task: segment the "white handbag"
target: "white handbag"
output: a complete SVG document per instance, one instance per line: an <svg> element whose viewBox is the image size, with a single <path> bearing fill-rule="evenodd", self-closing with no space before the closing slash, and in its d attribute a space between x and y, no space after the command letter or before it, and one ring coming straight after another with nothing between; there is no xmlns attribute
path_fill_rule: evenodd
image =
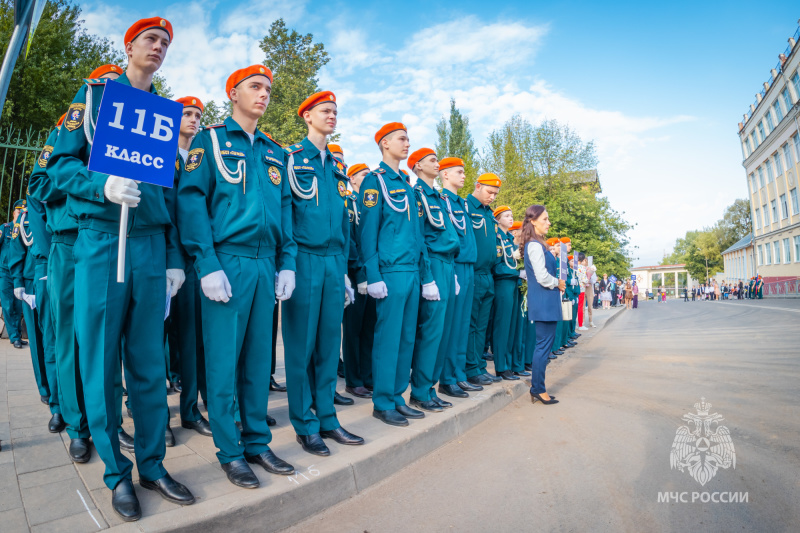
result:
<svg viewBox="0 0 800 533"><path fill-rule="evenodd" d="M562 320L567 321L572 321L572 308L573 304L572 301L567 300L561 302L562 312Z"/></svg>

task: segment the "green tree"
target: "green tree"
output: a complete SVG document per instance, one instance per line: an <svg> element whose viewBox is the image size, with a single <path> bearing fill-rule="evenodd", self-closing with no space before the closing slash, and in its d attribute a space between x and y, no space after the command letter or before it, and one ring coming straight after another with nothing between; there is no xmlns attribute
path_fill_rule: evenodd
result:
<svg viewBox="0 0 800 533"><path fill-rule="evenodd" d="M752 233L752 215L750 202L746 199L736 199L733 204L727 207L723 217L718 223L723 230L725 240L723 244L723 251L734 243Z"/></svg>
<svg viewBox="0 0 800 533"><path fill-rule="evenodd" d="M463 198L472 192L479 172L478 154L469 127L469 118L465 116L457 109L455 100L451 98L449 118L442 117L437 125L437 131L438 139L435 148L438 160L448 157L458 157L464 161L466 178L464 187L458 192Z"/></svg>
<svg viewBox="0 0 800 533"><path fill-rule="evenodd" d="M308 134L304 120L297 115L297 110L302 102L310 95L319 91L317 78L319 71L330 59L322 43L313 43L313 34L302 35L296 31L287 29L285 21L281 18L271 24L268 34L261 40L260 47L265 54L264 65L272 70L273 80L270 104L258 124L259 129L268 133L277 141L284 145L294 144L302 140Z"/></svg>
<svg viewBox="0 0 800 533"><path fill-rule="evenodd" d="M152 82L158 92L159 96L170 99L176 98L171 88L168 84L166 80L160 73L156 73L154 77Z"/></svg>
<svg viewBox="0 0 800 533"><path fill-rule="evenodd" d="M201 118L201 125L204 126L221 123L222 122L231 115L231 103L229 99L222 104L218 104L213 100L211 100L205 104L203 114Z"/></svg>

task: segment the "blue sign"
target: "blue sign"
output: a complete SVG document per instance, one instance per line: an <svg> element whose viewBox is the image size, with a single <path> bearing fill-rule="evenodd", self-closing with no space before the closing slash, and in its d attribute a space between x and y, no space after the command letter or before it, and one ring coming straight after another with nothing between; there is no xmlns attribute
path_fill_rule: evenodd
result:
<svg viewBox="0 0 800 533"><path fill-rule="evenodd" d="M609 279L610 281L616 284L616 283L618 280L618 278L614 275L613 275L609 277Z"/></svg>
<svg viewBox="0 0 800 533"><path fill-rule="evenodd" d="M631 279L632 281L636 281L637 277L636 275L631 275Z"/></svg>
<svg viewBox="0 0 800 533"><path fill-rule="evenodd" d="M91 171L118 176L164 187L172 187L174 182L175 159L177 154L179 133L183 108L183 104L113 81L107 81L99 110L88 167Z"/></svg>
<svg viewBox="0 0 800 533"><path fill-rule="evenodd" d="M560 252L559 263L560 267L559 280L566 280L568 276L568 262L567 245L564 243L560 243Z"/></svg>

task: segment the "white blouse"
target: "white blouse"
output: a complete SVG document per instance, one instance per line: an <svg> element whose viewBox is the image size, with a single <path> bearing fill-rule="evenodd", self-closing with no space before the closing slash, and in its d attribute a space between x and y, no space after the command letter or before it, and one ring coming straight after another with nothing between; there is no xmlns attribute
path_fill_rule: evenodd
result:
<svg viewBox="0 0 800 533"><path fill-rule="evenodd" d="M548 289L552 289L558 286L560 280L547 272L545 264L544 248L534 241L529 241L535 245L531 246L527 246L528 257L530 261L538 283L543 287Z"/></svg>

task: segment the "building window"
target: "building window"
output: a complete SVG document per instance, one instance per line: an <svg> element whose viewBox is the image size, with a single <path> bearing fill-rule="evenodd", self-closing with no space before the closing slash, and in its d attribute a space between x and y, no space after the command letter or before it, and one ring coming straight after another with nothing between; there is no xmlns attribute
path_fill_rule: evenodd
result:
<svg viewBox="0 0 800 533"><path fill-rule="evenodd" d="M750 138L752 139L754 148L757 148L759 144L757 133L754 129L751 133Z"/></svg>
<svg viewBox="0 0 800 533"><path fill-rule="evenodd" d="M764 187L765 185L763 168L761 167L760 167L756 170L758 171L760 187Z"/></svg>
<svg viewBox="0 0 800 533"><path fill-rule="evenodd" d="M765 165L767 173L768 183L772 183L774 180L774 176L772 164L770 160L767 160Z"/></svg>
<svg viewBox="0 0 800 533"><path fill-rule="evenodd" d="M794 252L795 262L800 262L800 235L796 236L794 236Z"/></svg>
<svg viewBox="0 0 800 533"><path fill-rule="evenodd" d="M775 258L775 264L777 265L781 263L781 254L780 245L779 241L774 241L773 244Z"/></svg>
<svg viewBox="0 0 800 533"><path fill-rule="evenodd" d="M791 80L793 84L795 92L795 93L799 98L800 96L800 75L796 72L792 78Z"/></svg>
<svg viewBox="0 0 800 533"><path fill-rule="evenodd" d="M764 227L767 228L770 224L769 216L769 212L766 204L763 204L762 209L763 209L764 221Z"/></svg>
<svg viewBox="0 0 800 533"><path fill-rule="evenodd" d="M773 106L777 119L779 123L783 120L784 117L779 98L778 100L777 98Z"/></svg>
<svg viewBox="0 0 800 533"><path fill-rule="evenodd" d="M788 218L789 214L788 213L788 204L787 199L785 194L780 195L781 211L781 218L784 219Z"/></svg>
<svg viewBox="0 0 800 533"><path fill-rule="evenodd" d="M758 262L759 266L764 264L764 260L763 249L762 245L758 245Z"/></svg>
<svg viewBox="0 0 800 533"><path fill-rule="evenodd" d="M783 153L786 160L786 164L788 169L791 169L794 165L794 160L790 149L788 143L783 146Z"/></svg>
<svg viewBox="0 0 800 533"><path fill-rule="evenodd" d="M765 112L765 117L768 128L768 131L771 132L774 130L774 125L771 113L769 109Z"/></svg>
<svg viewBox="0 0 800 533"><path fill-rule="evenodd" d="M781 94L785 108L786 108L787 112L793 108L791 98L788 89L784 89Z"/></svg>
<svg viewBox="0 0 800 533"><path fill-rule="evenodd" d="M772 249L769 243L764 244L765 254L765 264L767 265L771 265L772 263Z"/></svg>
<svg viewBox="0 0 800 533"><path fill-rule="evenodd" d="M754 173L751 173L749 177L749 184L751 188L751 194L755 194L757 190L756 182Z"/></svg>
<svg viewBox="0 0 800 533"><path fill-rule="evenodd" d="M789 238L785 238L784 240L783 238L784 252L784 263L791 263L791 249L790 240Z"/></svg>
<svg viewBox="0 0 800 533"><path fill-rule="evenodd" d="M783 175L784 173L783 164L781 158L780 152L776 152L774 155L774 158L776 170L776 175L779 177Z"/></svg>
<svg viewBox="0 0 800 533"><path fill-rule="evenodd" d="M758 132L762 142L766 139L766 132L765 134L764 124L763 120L759 122L757 126Z"/></svg>
<svg viewBox="0 0 800 533"><path fill-rule="evenodd" d="M779 219L778 217L777 204L776 200L771 200L770 205L771 205L772 217L772 221L776 223Z"/></svg>
<svg viewBox="0 0 800 533"><path fill-rule="evenodd" d="M760 231L761 227L760 209L756 208L755 211L755 215L754 217L756 225L756 229Z"/></svg>
<svg viewBox="0 0 800 533"><path fill-rule="evenodd" d="M800 207L798 204L798 197L797 188L795 188L790 191L790 196L792 208L792 214L797 215L800 211Z"/></svg>
<svg viewBox="0 0 800 533"><path fill-rule="evenodd" d="M795 161L796 161L800 160L800 136L796 135L795 134L792 138L794 144L795 152L796 158L795 156Z"/></svg>

